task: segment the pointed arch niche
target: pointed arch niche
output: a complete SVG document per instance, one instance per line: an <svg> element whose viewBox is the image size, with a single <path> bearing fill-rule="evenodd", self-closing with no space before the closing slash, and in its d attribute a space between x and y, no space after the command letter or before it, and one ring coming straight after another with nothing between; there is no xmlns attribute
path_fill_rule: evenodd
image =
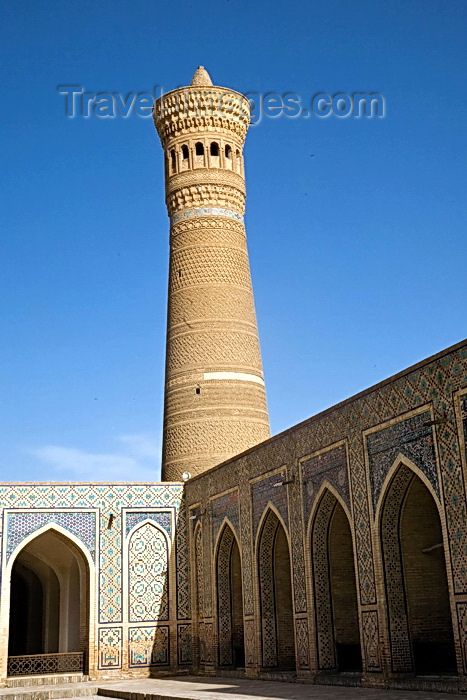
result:
<svg viewBox="0 0 467 700"><path fill-rule="evenodd" d="M216 578L219 649L219 667L243 668L245 664L242 578L240 551L237 540L233 531L229 524L225 523L222 529L218 542L216 562Z"/></svg>
<svg viewBox="0 0 467 700"><path fill-rule="evenodd" d="M88 562L84 554L73 541L54 528L49 528L29 541L16 555L11 570L8 657L49 654L60 654L87 651L89 642L89 617L90 575ZM31 672L52 673L58 671L51 660L49 671L45 669ZM14 674L19 662L9 663L10 673Z"/></svg>
<svg viewBox="0 0 467 700"><path fill-rule="evenodd" d="M128 553L129 569L128 578L129 600L129 622L152 622L165 621L169 619L169 593L168 588L169 546L168 537L164 531L151 521L147 520L135 527L129 538Z"/></svg>
<svg viewBox="0 0 467 700"><path fill-rule="evenodd" d="M392 670L396 672L435 673L456 671L455 653L442 531L438 507L430 488L416 472L406 464L400 462L394 470L381 499L379 511L379 523L391 651Z"/></svg>
<svg viewBox="0 0 467 700"><path fill-rule="evenodd" d="M319 501L312 521L311 536L311 550L318 658L318 670L357 671L362 670L362 663L358 616L358 608L352 536L348 517L341 502L331 490L325 487Z"/></svg>
<svg viewBox="0 0 467 700"><path fill-rule="evenodd" d="M260 530L257 547L260 597L261 619L262 665L264 669L287 670L295 670L295 659L294 618L292 600L292 588L289 545L286 533L283 525L277 514L270 508L265 515Z"/></svg>

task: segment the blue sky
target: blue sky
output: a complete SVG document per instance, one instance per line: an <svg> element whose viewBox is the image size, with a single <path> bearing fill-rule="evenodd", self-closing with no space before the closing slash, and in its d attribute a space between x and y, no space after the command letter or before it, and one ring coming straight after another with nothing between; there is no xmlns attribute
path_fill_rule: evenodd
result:
<svg viewBox="0 0 467 700"><path fill-rule="evenodd" d="M385 118L269 118L250 128L246 149L248 199L246 222L272 430L274 434L466 337L466 114L465 110L467 10L464 0L338 1L291 2L231 0L169 3L120 0L76 3L36 0L6 0L0 38L2 68L1 146L5 192L1 240L1 438L0 479L5 480L158 480L160 463L169 224L164 203L162 153L151 120L133 115L126 119L67 118L59 85L79 85L89 92L152 92L156 84L167 90L189 83L197 64L206 65L216 83L246 92L296 92L305 104L317 93L377 92L385 97Z"/></svg>

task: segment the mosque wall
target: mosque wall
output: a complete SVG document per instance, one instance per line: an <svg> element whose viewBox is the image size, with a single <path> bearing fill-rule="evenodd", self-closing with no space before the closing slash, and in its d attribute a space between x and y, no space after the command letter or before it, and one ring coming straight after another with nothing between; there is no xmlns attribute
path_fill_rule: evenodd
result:
<svg viewBox="0 0 467 700"><path fill-rule="evenodd" d="M195 662L202 673L213 673L238 667L231 641L233 620L233 554L226 551L226 541L236 541L240 554L243 613L243 658L247 675L277 675L296 667L299 677L311 677L344 671L362 673L367 682L378 684L389 677L432 672L465 674L467 662L467 514L465 489L467 418L467 342L463 342L341 403L189 481L186 486L192 580L192 607L198 611L194 623ZM290 650L290 633L280 616L288 608L293 619L293 654Z"/></svg>

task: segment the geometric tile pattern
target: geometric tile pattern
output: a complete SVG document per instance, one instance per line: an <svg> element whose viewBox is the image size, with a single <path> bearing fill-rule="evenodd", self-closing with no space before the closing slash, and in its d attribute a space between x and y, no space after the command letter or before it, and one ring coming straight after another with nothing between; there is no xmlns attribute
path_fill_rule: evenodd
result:
<svg viewBox="0 0 467 700"><path fill-rule="evenodd" d="M245 637L244 635L245 649L245 663L246 667L253 667L255 664L255 620L245 620L244 625L244 629Z"/></svg>
<svg viewBox="0 0 467 700"><path fill-rule="evenodd" d="M185 497L183 494L176 519L176 535L175 539L176 549L176 579L177 601L177 615L178 619L191 619L191 613L190 579L189 564L188 535L185 502Z"/></svg>
<svg viewBox="0 0 467 700"><path fill-rule="evenodd" d="M288 508L290 516L291 565L293 580L293 593L295 613L305 613L307 610L307 595L306 586L305 563L302 511L302 500L300 492L300 488L289 487L282 487L288 489ZM300 482L299 472L292 468L289 471L289 478L295 481Z"/></svg>
<svg viewBox="0 0 467 700"><path fill-rule="evenodd" d="M310 665L309 658L309 643L308 622L307 618L296 619L295 629L296 633L296 643L298 667L302 669L308 669Z"/></svg>
<svg viewBox="0 0 467 700"><path fill-rule="evenodd" d="M244 615L254 615L253 565L252 528L252 516L250 494L250 486L246 478L240 482L239 488L240 504L240 546L242 554L243 597L244 601ZM248 656L248 650L246 652Z"/></svg>
<svg viewBox="0 0 467 700"><path fill-rule="evenodd" d="M463 602L457 604L457 613L459 629L459 633L461 646L462 656L463 670L466 675L467 671L467 603Z"/></svg>
<svg viewBox="0 0 467 700"><path fill-rule="evenodd" d="M57 524L80 539L88 549L94 561L96 552L96 512L63 512L49 511L47 512L20 512L8 513L7 520L7 542L6 549L7 561L14 550L22 540L40 528L51 523Z"/></svg>
<svg viewBox="0 0 467 700"><path fill-rule="evenodd" d="M167 533L170 538L172 534L171 529L171 512L159 512L147 511L145 512L131 512L126 514L126 519L125 523L126 527L126 536L133 527L144 520L152 520L162 527Z"/></svg>
<svg viewBox="0 0 467 700"><path fill-rule="evenodd" d="M374 672L381 671L381 662L379 644L379 632L378 615L377 611L363 611L362 616L363 648L363 654L367 670Z"/></svg>
<svg viewBox="0 0 467 700"><path fill-rule="evenodd" d="M227 517L235 529L236 533L239 534L239 518L238 499L239 501L238 489L212 500L211 504L212 508L212 529L213 527L212 539L213 545L216 541L219 530L225 517Z"/></svg>
<svg viewBox="0 0 467 700"><path fill-rule="evenodd" d="M168 665L170 661L169 648L170 635L168 626L159 626L157 627L129 628L129 667L137 667L160 666Z"/></svg>
<svg viewBox="0 0 467 700"><path fill-rule="evenodd" d="M337 447L321 453L316 456L311 457L301 462L303 490L304 512L305 523L307 523L309 518L312 506L318 492L324 480L328 481L342 497L348 508L350 509L350 493L347 464L347 455L345 445L341 445Z"/></svg>
<svg viewBox="0 0 467 700"><path fill-rule="evenodd" d="M212 590L213 588L210 574L212 565L212 560L210 546L210 539L209 535L212 530L211 519L211 510L209 507L206 511L204 518L206 535L203 539L203 569L205 573L203 582L204 586L204 614L205 618L212 618ZM209 643L207 639L205 643Z"/></svg>
<svg viewBox="0 0 467 700"><path fill-rule="evenodd" d="M108 628L100 628L98 635L98 665L99 669L117 669L121 668L122 654L122 643L123 639L121 627L110 627Z"/></svg>
<svg viewBox="0 0 467 700"><path fill-rule="evenodd" d="M128 559L129 563L129 622L139 622L168 620L169 612L168 567L168 550L166 538L158 527L147 522L136 529L130 538Z"/></svg>
<svg viewBox="0 0 467 700"><path fill-rule="evenodd" d="M173 214L171 218L171 225L175 224L184 219L193 217L218 215L236 219L242 222L244 218L239 212L216 207L205 207L203 208L199 207L192 209L186 209L180 212Z"/></svg>
<svg viewBox="0 0 467 700"><path fill-rule="evenodd" d="M193 645L192 632L192 624L179 624L177 628L178 650L178 662L180 665L191 664L193 660L192 645Z"/></svg>
<svg viewBox="0 0 467 700"><path fill-rule="evenodd" d="M276 595L274 583L274 549L277 532L281 525L274 511L269 511L263 522L258 548L258 560L261 614L262 666L266 668L273 668L278 666L278 652L276 619L277 615L275 599Z"/></svg>
<svg viewBox="0 0 467 700"><path fill-rule="evenodd" d="M199 625L200 643L200 660L203 664L208 665L212 665L213 661L212 650L212 645L213 623L202 623Z"/></svg>
<svg viewBox="0 0 467 700"><path fill-rule="evenodd" d="M433 438L432 426L424 424L431 421L431 413L427 411L396 423L366 436L372 493L373 507L375 509L385 479L397 455L401 453L410 459L423 472L430 482L438 496L440 495L437 471L436 457Z"/></svg>
<svg viewBox="0 0 467 700"><path fill-rule="evenodd" d="M288 486L273 486L288 478L284 469L283 473L276 473L263 479L254 482L251 486L251 490L253 510L253 532L256 534L260 520L269 501L274 504L288 529L289 526L287 492Z"/></svg>
<svg viewBox="0 0 467 700"><path fill-rule="evenodd" d="M205 615L204 595L205 579L204 572L203 535L201 525L198 524L195 531L194 540L195 564L196 587L197 593L197 614L200 619L203 619Z"/></svg>

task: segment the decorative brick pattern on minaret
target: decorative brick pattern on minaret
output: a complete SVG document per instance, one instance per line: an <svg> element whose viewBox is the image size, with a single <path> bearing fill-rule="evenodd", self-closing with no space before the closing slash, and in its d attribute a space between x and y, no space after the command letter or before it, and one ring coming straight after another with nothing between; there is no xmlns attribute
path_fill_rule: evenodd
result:
<svg viewBox="0 0 467 700"><path fill-rule="evenodd" d="M243 149L250 113L248 100L238 92L213 86L207 70L199 66L190 86L167 93L156 102L154 120L165 153L166 200L170 222L170 258L162 479L166 481L180 480L183 473L198 474L266 439L270 434L244 224L245 191Z"/></svg>

